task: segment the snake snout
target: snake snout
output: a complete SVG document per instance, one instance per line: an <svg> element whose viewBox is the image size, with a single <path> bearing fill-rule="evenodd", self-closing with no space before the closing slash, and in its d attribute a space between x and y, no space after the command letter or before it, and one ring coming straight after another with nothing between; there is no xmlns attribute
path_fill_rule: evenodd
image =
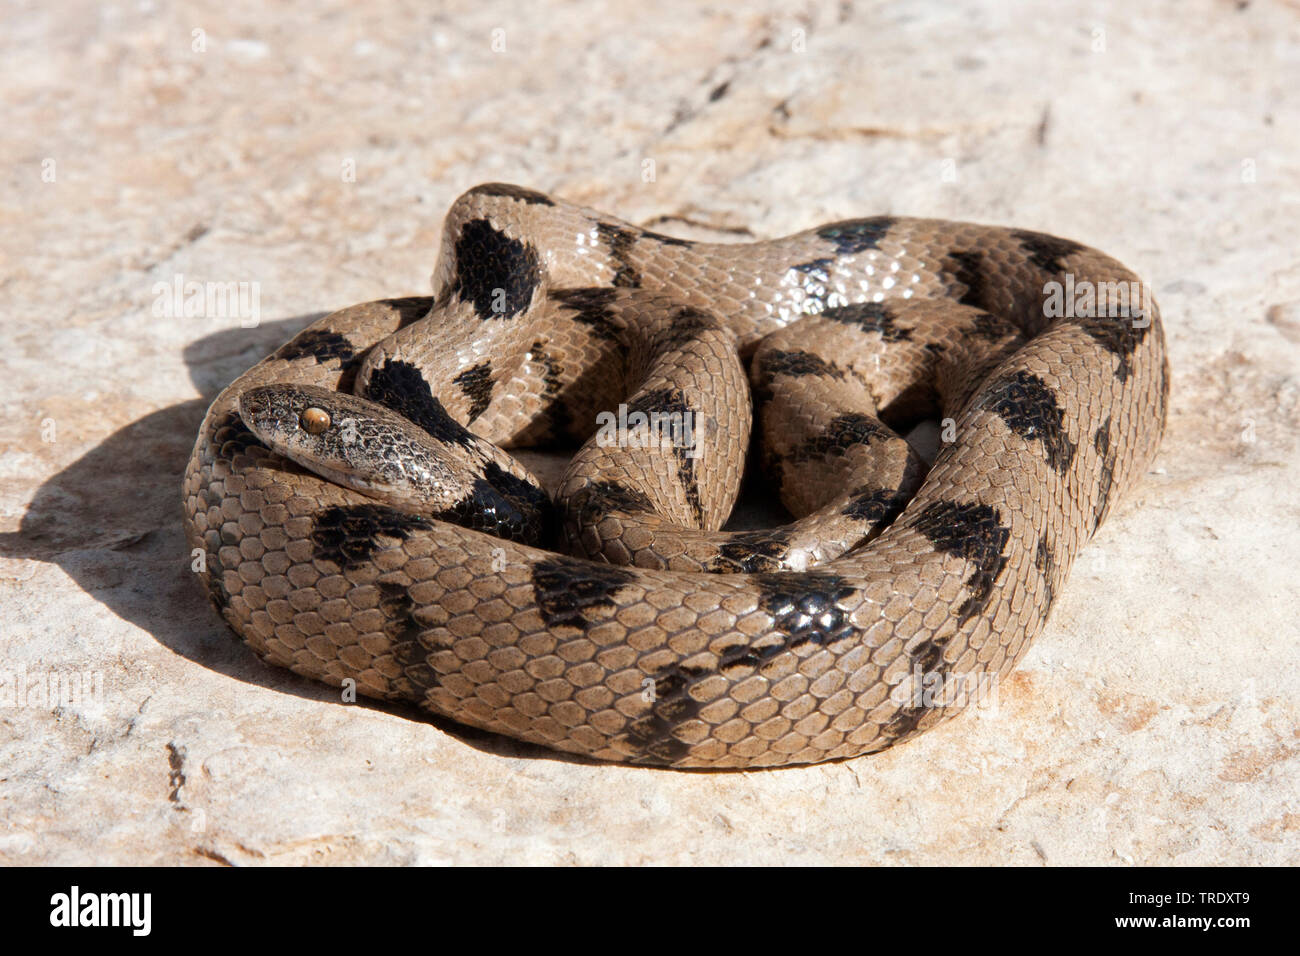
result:
<svg viewBox="0 0 1300 956"><path fill-rule="evenodd" d="M238 403L240 415L245 425L264 441L284 427L283 412L284 401L274 387L255 387L241 393Z"/></svg>

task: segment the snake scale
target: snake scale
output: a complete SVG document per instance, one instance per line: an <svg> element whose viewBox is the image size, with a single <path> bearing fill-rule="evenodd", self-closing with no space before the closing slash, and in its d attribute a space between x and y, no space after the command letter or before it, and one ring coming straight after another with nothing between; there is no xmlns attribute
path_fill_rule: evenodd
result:
<svg viewBox="0 0 1300 956"><path fill-rule="evenodd" d="M466 724L596 759L691 768L741 768L819 762L879 751L927 730L970 703L963 695L925 696L917 690L1007 676L1042 626L1079 550L1152 460L1165 424L1169 378L1160 315L1128 269L1080 243L1018 229L885 216L829 224L784 238L740 244L701 243L662 235L522 187L488 183L460 196L446 217L432 296L366 302L323 317L228 386L209 407L188 466L183 491L186 531L210 600L247 646L269 663L377 698L406 701ZM748 461L775 487L793 520L777 528L722 532ZM553 495L504 448L581 443ZM932 463L911 448L906 429L925 419L942 419L942 441Z"/></svg>

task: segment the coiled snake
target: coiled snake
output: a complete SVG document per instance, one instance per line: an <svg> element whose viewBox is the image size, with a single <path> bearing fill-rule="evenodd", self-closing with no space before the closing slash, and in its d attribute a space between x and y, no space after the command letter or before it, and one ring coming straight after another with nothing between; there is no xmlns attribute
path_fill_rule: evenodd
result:
<svg viewBox="0 0 1300 956"><path fill-rule="evenodd" d="M210 599L233 629L265 661L378 698L402 699L467 724L598 759L688 767L745 767L817 762L878 751L936 725L968 701L919 691L1007 675L1040 629L1078 551L1152 459L1164 427L1169 384L1159 312L1128 270L1095 250L1039 233L945 221L879 217L835 223L785 238L744 244L702 244L660 235L521 187L490 183L460 197L447 215L432 297L386 300L345 308L314 323L223 391L208 410L184 479L185 523ZM722 532L744 470L751 426L751 388L761 433L761 462L795 521L767 531ZM504 447L566 441L584 442L551 500ZM943 443L930 467L900 434L924 418L943 419Z"/></svg>

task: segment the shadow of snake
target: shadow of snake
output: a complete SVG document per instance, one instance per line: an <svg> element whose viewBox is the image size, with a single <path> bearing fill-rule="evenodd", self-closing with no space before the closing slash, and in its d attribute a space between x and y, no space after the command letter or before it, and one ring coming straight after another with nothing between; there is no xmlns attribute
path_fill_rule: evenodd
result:
<svg viewBox="0 0 1300 956"><path fill-rule="evenodd" d="M226 677L311 700L340 700L338 690L267 664L253 655L213 611L192 579L191 560L175 491L182 480L197 430L212 399L240 372L326 313L317 312L246 328L227 329L195 340L183 352L191 380L203 396L156 410L122 427L40 485L23 514L17 531L0 534L0 557L46 562L58 566L84 591L122 619L142 629L175 654ZM565 754L437 717L408 704L359 697L356 704L434 726L468 745L497 755L534 757L578 763L599 763L577 755Z"/></svg>

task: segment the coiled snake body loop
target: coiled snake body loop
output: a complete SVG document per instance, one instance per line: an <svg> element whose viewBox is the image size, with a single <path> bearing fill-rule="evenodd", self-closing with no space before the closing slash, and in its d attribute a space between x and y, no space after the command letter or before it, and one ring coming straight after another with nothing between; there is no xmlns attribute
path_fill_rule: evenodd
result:
<svg viewBox="0 0 1300 956"><path fill-rule="evenodd" d="M834 223L786 238L740 245L696 243L661 235L521 187L491 184L467 192L449 210L431 298L390 299L342 309L313 324L222 392L205 417L185 478L184 505L189 542L207 555L202 580L223 618L265 661L378 698L402 699L464 723L597 759L687 767L745 767L817 762L878 751L938 724L968 701L918 690L1005 677L1040 630L1079 550L1151 461L1164 428L1169 381L1159 312L1133 273L1100 252L1041 233L944 221L880 217ZM724 533L749 448L752 389L763 466L795 520L776 529ZM504 448L560 441L584 441L551 499ZM923 418L943 418L943 442L931 465L901 435ZM597 422L618 422L611 442Z"/></svg>

